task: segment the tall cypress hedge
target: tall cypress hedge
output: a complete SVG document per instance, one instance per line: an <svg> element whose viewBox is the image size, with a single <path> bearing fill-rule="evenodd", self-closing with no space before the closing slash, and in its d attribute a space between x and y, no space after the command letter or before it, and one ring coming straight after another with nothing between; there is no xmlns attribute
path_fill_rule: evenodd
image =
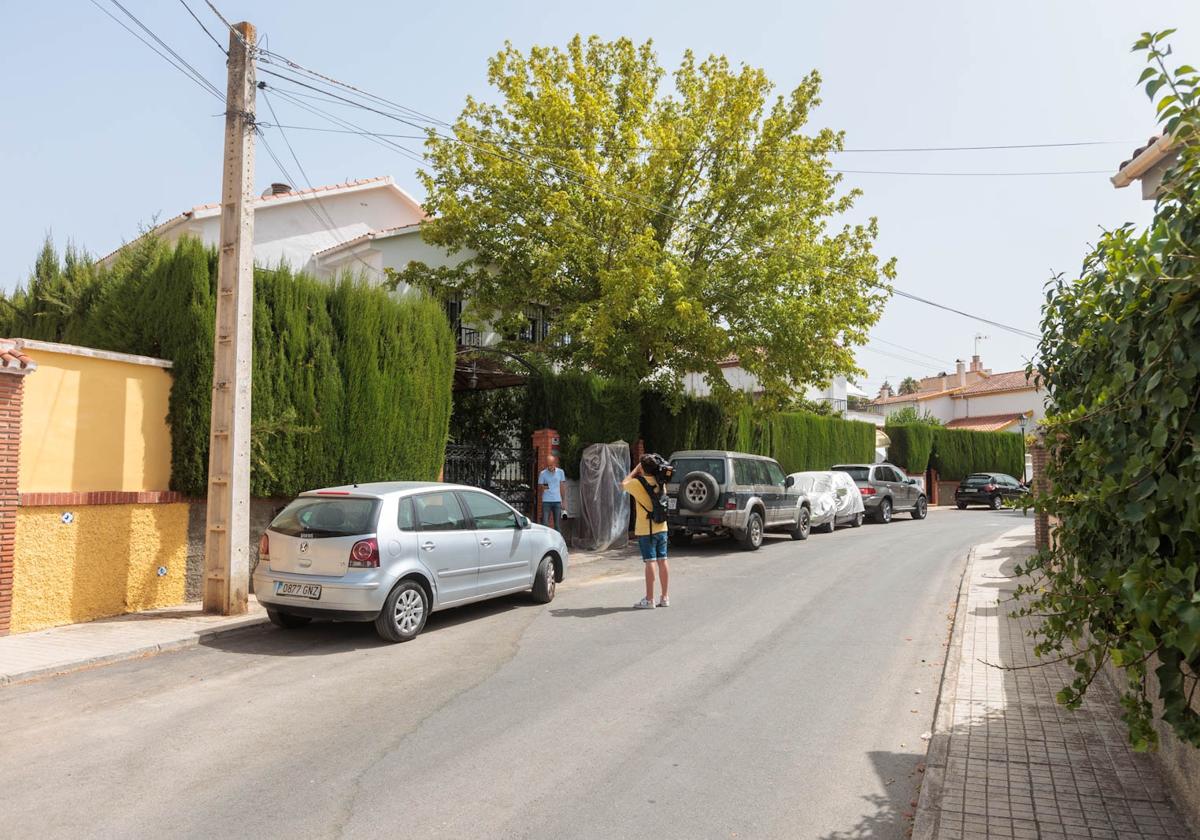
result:
<svg viewBox="0 0 1200 840"><path fill-rule="evenodd" d="M975 472L1000 472L1019 477L1023 474L1023 444L1021 435L1009 432L984 432L938 428L933 430L933 444L931 462L942 480L960 480Z"/></svg>
<svg viewBox="0 0 1200 840"><path fill-rule="evenodd" d="M612 380L581 372L556 373L543 369L539 375L530 377L528 389L527 422L529 429L540 428L546 421L559 433L561 466L569 477L576 479L583 450L588 445L622 440L632 445L638 439L641 414L641 390L636 383Z"/></svg>
<svg viewBox="0 0 1200 840"><path fill-rule="evenodd" d="M382 290L349 279L330 284L281 268L255 270L251 493L258 496L289 496L306 489L356 481L436 478L442 464L450 416L454 339L437 303L412 296L399 301ZM147 238L127 248L112 271L94 272L86 295L90 303L67 322L80 343L102 349L171 359L173 382L167 419L173 436L171 488L196 497L206 494L217 256L194 239L184 238L172 247ZM32 319L17 316L8 330L13 337L32 337Z"/></svg>
<svg viewBox="0 0 1200 840"><path fill-rule="evenodd" d="M728 420L725 412L715 400L688 396L675 408L663 394L653 390L647 390L642 395L641 435L647 451L661 454L665 457L676 451L712 448L715 441L724 441L727 433Z"/></svg>
<svg viewBox="0 0 1200 840"><path fill-rule="evenodd" d="M799 412L775 414L766 420L768 448L767 454L776 459L787 472L810 470L825 470L837 463L873 463L875 454L875 428L873 424Z"/></svg>
<svg viewBox="0 0 1200 840"><path fill-rule="evenodd" d="M889 425L884 428L890 442L888 449L888 461L904 468L910 474L924 473L928 467L932 453L935 427L924 423L914 423L899 425Z"/></svg>

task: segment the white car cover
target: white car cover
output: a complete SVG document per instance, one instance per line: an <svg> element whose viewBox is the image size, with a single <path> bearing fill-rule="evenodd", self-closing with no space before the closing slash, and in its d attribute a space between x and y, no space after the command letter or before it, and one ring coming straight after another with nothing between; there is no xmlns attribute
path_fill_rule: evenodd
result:
<svg viewBox="0 0 1200 840"><path fill-rule="evenodd" d="M796 489L807 494L810 501L812 513L811 521L813 526L824 526L835 519L843 523L852 519L855 514L863 512L864 508L860 493L852 478L847 473L836 471L807 471L792 474Z"/></svg>

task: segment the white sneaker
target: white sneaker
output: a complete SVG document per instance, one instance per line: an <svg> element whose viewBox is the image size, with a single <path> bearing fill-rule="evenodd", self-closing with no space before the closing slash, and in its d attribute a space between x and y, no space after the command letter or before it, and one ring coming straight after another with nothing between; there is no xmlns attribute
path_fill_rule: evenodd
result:
<svg viewBox="0 0 1200 840"><path fill-rule="evenodd" d="M644 598L634 605L633 609L654 609L655 605L653 601Z"/></svg>
<svg viewBox="0 0 1200 840"><path fill-rule="evenodd" d="M669 596L663 596L658 602L657 606L663 608L670 606Z"/></svg>

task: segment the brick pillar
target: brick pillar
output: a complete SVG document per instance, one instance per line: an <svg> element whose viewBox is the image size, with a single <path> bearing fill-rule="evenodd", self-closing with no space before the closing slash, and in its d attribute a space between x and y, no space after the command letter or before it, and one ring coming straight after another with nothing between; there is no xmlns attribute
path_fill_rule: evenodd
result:
<svg viewBox="0 0 1200 840"><path fill-rule="evenodd" d="M13 373L0 366L0 636L10 633L14 568L15 539L18 499L18 476L24 373Z"/></svg>
<svg viewBox="0 0 1200 840"><path fill-rule="evenodd" d="M640 460L642 456L646 454L645 440L638 438L630 449L631 467L637 464ZM667 453L662 456L667 457L671 453Z"/></svg>
<svg viewBox="0 0 1200 840"><path fill-rule="evenodd" d="M1039 495L1049 491L1046 469L1048 458L1048 452L1043 443L1039 442L1030 447L1032 466L1032 484L1034 493ZM1044 512L1035 512L1035 544L1038 549L1047 549L1050 545L1050 526L1048 514Z"/></svg>
<svg viewBox="0 0 1200 840"><path fill-rule="evenodd" d="M940 492L938 480L938 474L935 468L929 467L926 472L927 496L927 501L930 506L936 506L941 504L940 497Z"/></svg>
<svg viewBox="0 0 1200 840"><path fill-rule="evenodd" d="M555 429L543 428L532 433L532 443L535 453L535 464L533 517L535 521L540 522L542 517L541 502L541 492L536 483L537 475L548 466L548 459L550 455L559 456L559 434Z"/></svg>

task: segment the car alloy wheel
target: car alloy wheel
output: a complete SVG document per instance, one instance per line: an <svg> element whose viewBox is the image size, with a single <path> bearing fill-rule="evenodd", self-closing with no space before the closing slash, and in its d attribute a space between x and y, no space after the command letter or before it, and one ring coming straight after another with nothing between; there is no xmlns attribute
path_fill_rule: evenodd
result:
<svg viewBox="0 0 1200 840"><path fill-rule="evenodd" d="M408 589L401 593L396 602L393 619L396 626L402 634L407 635L414 633L421 625L425 609L424 602L419 593L416 589Z"/></svg>
<svg viewBox="0 0 1200 840"><path fill-rule="evenodd" d="M917 501L912 514L913 519L922 520L927 516L927 501L924 497L920 497Z"/></svg>
<svg viewBox="0 0 1200 840"><path fill-rule="evenodd" d="M884 524L889 523L892 517L892 509L891 502L886 498L881 501L879 508L879 521Z"/></svg>
<svg viewBox="0 0 1200 840"><path fill-rule="evenodd" d="M708 487L701 481L696 479L689 482L684 489L684 495L693 507L698 507L707 503L708 497Z"/></svg>
<svg viewBox="0 0 1200 840"><path fill-rule="evenodd" d="M999 510L1002 506L1003 502L1001 496L998 494L991 496L990 505L993 510Z"/></svg>

